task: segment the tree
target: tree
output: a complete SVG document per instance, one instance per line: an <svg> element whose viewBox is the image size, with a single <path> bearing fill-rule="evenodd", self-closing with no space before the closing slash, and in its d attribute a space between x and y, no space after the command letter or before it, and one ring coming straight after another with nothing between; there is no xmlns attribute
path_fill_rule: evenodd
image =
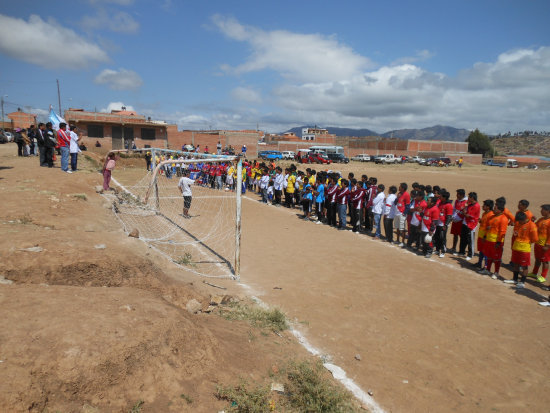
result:
<svg viewBox="0 0 550 413"><path fill-rule="evenodd" d="M482 133L477 129L473 130L465 141L468 142L468 151L471 153L486 155L494 152L494 150L488 137L488 136Z"/></svg>

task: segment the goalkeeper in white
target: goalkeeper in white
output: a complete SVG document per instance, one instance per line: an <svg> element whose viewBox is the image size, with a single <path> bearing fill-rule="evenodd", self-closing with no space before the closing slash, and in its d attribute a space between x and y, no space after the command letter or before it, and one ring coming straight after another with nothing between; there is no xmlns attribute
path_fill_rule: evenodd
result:
<svg viewBox="0 0 550 413"><path fill-rule="evenodd" d="M188 213L191 205L192 197L191 185L193 185L196 181L189 178L189 170L183 170L183 177L179 179L178 187L183 197L184 202L183 207L183 217L186 218L192 218Z"/></svg>

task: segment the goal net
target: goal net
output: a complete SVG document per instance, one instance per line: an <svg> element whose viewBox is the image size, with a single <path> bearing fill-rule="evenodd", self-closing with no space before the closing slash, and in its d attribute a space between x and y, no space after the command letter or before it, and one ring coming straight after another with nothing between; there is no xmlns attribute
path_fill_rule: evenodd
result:
<svg viewBox="0 0 550 413"><path fill-rule="evenodd" d="M153 163L153 168L144 175L145 163L135 167L125 165L125 159L121 159L113 173L112 181L120 186L113 196L113 208L127 233L137 230L140 239L184 269L205 277L238 279L240 267L240 194L242 166L237 157L179 153L178 159L170 159L170 151L156 149L153 155L158 154L158 163ZM184 199L178 185L184 175L193 181L189 186L192 193L187 216L184 215Z"/></svg>

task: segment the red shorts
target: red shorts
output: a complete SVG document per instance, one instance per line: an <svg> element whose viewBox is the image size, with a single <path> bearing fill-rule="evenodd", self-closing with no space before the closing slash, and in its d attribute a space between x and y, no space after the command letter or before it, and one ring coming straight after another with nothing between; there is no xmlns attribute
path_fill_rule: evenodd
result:
<svg viewBox="0 0 550 413"><path fill-rule="evenodd" d="M477 240L477 250L478 252L482 252L486 257L487 255L485 252L485 248L486 240L480 237L478 237Z"/></svg>
<svg viewBox="0 0 550 413"><path fill-rule="evenodd" d="M451 229L451 234L454 235L461 235L462 227L462 221L458 222L452 222Z"/></svg>
<svg viewBox="0 0 550 413"><path fill-rule="evenodd" d="M486 241L485 244L485 248L484 253L487 257L488 258L493 260L494 261L501 261L503 252L503 246L501 242L500 247L497 247L497 243L495 242Z"/></svg>
<svg viewBox="0 0 550 413"><path fill-rule="evenodd" d="M530 252L523 252L512 250L512 255L511 260L514 264L518 264L521 267L527 267L531 264L530 260L531 254Z"/></svg>
<svg viewBox="0 0 550 413"><path fill-rule="evenodd" d="M534 251L535 259L543 263L550 262L550 249L543 251L543 247L539 244L535 244L534 249Z"/></svg>

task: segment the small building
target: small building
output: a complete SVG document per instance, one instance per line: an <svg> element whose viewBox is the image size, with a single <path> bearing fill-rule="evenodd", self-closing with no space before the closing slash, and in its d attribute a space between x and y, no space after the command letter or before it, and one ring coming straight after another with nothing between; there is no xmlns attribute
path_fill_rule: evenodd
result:
<svg viewBox="0 0 550 413"><path fill-rule="evenodd" d="M333 144L335 140L336 136L335 134L329 134L327 129L325 129L314 127L315 128L307 127L303 127L302 130L302 135L301 137L302 141L314 141L320 143Z"/></svg>
<svg viewBox="0 0 550 413"><path fill-rule="evenodd" d="M106 144L114 149L121 149L130 147L133 140L138 147L167 147L168 137L169 130L178 130L176 124L168 124L163 121L152 120L133 111L124 110L114 110L110 113L96 112L91 112L80 109L72 108L64 112L64 118L68 124L75 124L83 134L84 138L88 138L92 141L96 140L103 144Z"/></svg>
<svg viewBox="0 0 550 413"><path fill-rule="evenodd" d="M8 122L3 122L4 128L14 130L17 128L26 129L31 125L37 125L36 120L37 116L36 114L26 113L19 109L18 111L6 114L10 120L10 124L8 126Z"/></svg>

